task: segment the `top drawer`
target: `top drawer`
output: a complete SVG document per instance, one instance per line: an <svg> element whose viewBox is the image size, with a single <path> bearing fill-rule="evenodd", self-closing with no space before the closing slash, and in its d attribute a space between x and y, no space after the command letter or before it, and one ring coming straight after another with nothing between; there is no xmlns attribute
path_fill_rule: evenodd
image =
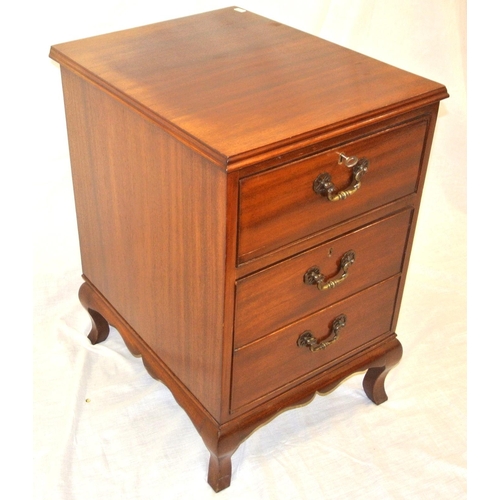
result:
<svg viewBox="0 0 500 500"><path fill-rule="evenodd" d="M244 178L240 181L239 230L238 241L238 262L242 263L318 232L346 220L416 192L428 122L426 118L404 124L340 145L320 154L262 173ZM352 170L339 163L339 153L369 160L368 169L361 178L361 188L342 201L331 201L314 191L313 186L315 179L324 172L330 174L332 182L338 190L347 189L351 181Z"/></svg>

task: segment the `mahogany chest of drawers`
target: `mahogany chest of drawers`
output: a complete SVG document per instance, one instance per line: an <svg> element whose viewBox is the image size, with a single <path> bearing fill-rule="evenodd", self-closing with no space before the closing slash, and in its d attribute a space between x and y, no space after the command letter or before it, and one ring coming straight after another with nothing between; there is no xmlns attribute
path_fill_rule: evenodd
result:
<svg viewBox="0 0 500 500"><path fill-rule="evenodd" d="M106 339L110 324L115 326L134 355L141 355L148 372L165 383L192 420L210 452L208 480L216 492L230 485L232 453L254 429L281 411L311 399L316 393L329 391L354 372L366 371L363 385L367 396L377 404L385 401L384 379L403 352L395 331L439 102L448 95L441 85L241 9L226 9L53 46L50 54L61 66L84 280L79 297L92 318L91 343Z"/></svg>

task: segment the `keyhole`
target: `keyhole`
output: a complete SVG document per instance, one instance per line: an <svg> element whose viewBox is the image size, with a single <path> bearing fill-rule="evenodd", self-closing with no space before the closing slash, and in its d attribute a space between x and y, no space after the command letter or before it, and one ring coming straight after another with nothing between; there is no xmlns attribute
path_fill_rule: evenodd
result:
<svg viewBox="0 0 500 500"><path fill-rule="evenodd" d="M333 253L333 248L330 248L328 252L328 257L332 257Z"/></svg>

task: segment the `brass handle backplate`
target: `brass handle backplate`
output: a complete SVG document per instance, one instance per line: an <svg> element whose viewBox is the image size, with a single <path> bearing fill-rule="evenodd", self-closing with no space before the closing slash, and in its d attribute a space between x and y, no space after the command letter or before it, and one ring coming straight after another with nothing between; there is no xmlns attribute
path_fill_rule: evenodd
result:
<svg viewBox="0 0 500 500"><path fill-rule="evenodd" d="M346 324L347 319L345 315L341 314L333 320L330 332L326 339L320 342L315 338L311 331L307 330L302 333L299 337L296 344L300 347L304 347L309 348L310 352L315 352L324 349L337 340L339 336L339 332Z"/></svg>
<svg viewBox="0 0 500 500"><path fill-rule="evenodd" d="M349 185L344 190L338 190L332 182L331 175L328 173L322 173L313 181L313 189L316 194L327 197L329 201L335 202L344 200L356 192L361 186L361 178L368 171L369 161L365 158L358 159L356 156L349 157L340 152L339 157L339 164L343 164L348 168L352 169L351 179Z"/></svg>
<svg viewBox="0 0 500 500"><path fill-rule="evenodd" d="M339 271L332 277L328 278L320 272L319 267L315 266L307 270L303 278L304 283L310 285L317 285L317 288L321 291L329 290L336 287L340 284L345 281L348 276L348 269L355 261L355 253L352 249L347 252L345 252L341 259Z"/></svg>

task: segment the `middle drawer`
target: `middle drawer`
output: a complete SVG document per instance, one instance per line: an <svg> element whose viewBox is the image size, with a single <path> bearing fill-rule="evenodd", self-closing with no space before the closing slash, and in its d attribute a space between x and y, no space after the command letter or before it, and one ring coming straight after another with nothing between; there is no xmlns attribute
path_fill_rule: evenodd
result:
<svg viewBox="0 0 500 500"><path fill-rule="evenodd" d="M412 213L412 209L407 209L363 227L252 275L238 280L236 291L234 348L239 348L301 318L368 287L401 271Z"/></svg>

